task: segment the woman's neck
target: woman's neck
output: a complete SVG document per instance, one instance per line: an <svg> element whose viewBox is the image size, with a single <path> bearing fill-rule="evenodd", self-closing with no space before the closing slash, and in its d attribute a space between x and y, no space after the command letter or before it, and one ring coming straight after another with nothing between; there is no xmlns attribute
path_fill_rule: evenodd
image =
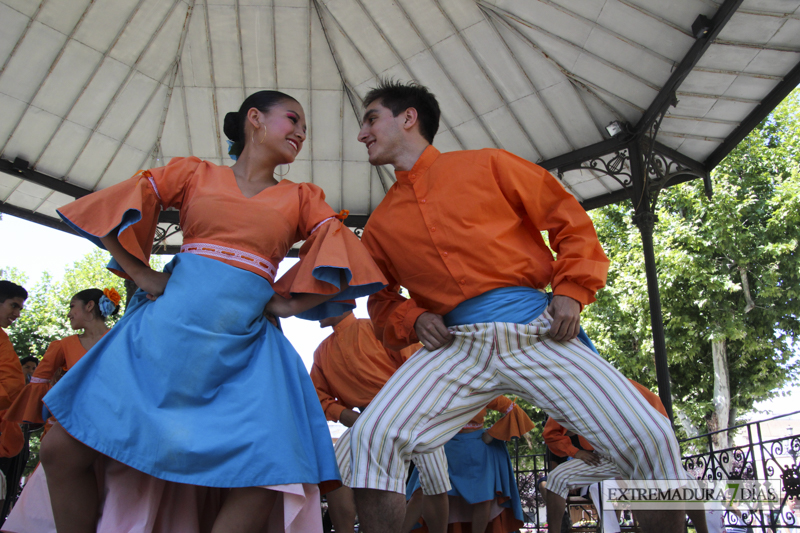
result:
<svg viewBox="0 0 800 533"><path fill-rule="evenodd" d="M109 329L105 322L100 319L95 319L84 327L84 332L81 337L89 339L97 339L103 336Z"/></svg>

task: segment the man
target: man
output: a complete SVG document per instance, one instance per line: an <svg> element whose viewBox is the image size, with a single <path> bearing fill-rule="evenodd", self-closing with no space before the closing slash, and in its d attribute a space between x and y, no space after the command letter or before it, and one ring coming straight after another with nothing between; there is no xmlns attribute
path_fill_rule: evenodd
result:
<svg viewBox="0 0 800 533"><path fill-rule="evenodd" d="M371 322L365 319L358 319L349 311L341 315L320 320L320 327L333 327L333 333L322 342L315 351L313 364L310 374L327 419L351 427L392 374L421 347L417 344L398 351L387 350L375 336ZM336 531L340 533L354 533L356 510L350 483L350 437L348 429L335 443L336 456L343 482L343 486L327 494L330 516ZM435 488L444 486L445 480L432 481L427 478L425 490L434 497L434 507L438 510L433 517L434 527L445 532L447 525L447 497L446 490ZM415 463L420 466L421 459L415 457ZM441 475L446 479L446 469Z"/></svg>
<svg viewBox="0 0 800 533"><path fill-rule="evenodd" d="M25 381L20 360L5 330L13 324L19 317L28 295L24 288L9 281L3 280L0 283L0 417L2 417L22 391L25 385ZM24 446L24 437L19 425L13 422L8 422L3 418L0 422L0 458L9 458L18 455Z"/></svg>
<svg viewBox="0 0 800 533"><path fill-rule="evenodd" d="M431 144L438 128L439 110L435 97L422 86L385 82L367 94L359 140L366 145L372 165L393 165L398 180L369 219L362 240L389 281L387 288L369 298L369 311L378 336L391 349L419 340L425 347L395 373L351 430L353 483L361 521L367 531L395 531L402 518L403 475L409 455L425 453L445 443L484 405L501 393L517 394L542 409L565 426L588 439L598 451L619 469L619 477L682 479L678 445L668 421L648 405L620 373L578 341L581 308L595 300L595 292L604 286L608 264L588 215L546 170L504 151L491 149L440 154ZM666 513L653 513L644 531L678 532L681 520L675 512L670 526ZM550 284L555 294L550 304L542 290ZM540 234L546 230L555 258ZM407 300L398 293L401 284L411 295Z"/></svg>

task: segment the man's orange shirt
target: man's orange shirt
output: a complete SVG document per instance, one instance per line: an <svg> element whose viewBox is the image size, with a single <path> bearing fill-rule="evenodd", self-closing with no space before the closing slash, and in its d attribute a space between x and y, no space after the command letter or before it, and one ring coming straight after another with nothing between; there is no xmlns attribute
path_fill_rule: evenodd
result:
<svg viewBox="0 0 800 533"><path fill-rule="evenodd" d="M443 153L429 145L410 171L396 171L397 181L370 217L362 239L390 285L369 297L369 311L379 337L389 347L405 346L417 340L413 327L418 316L426 311L444 315L462 302L496 288L521 286L542 289L551 285L555 294L570 296L584 305L594 302L596 291L604 286L609 262L602 249L591 221L585 211L554 177L541 167L502 150L492 149ZM542 231L548 232L550 248L558 254L556 259L541 236ZM407 300L398 294L401 285L409 290L411 298Z"/></svg>
<svg viewBox="0 0 800 533"><path fill-rule="evenodd" d="M314 361L310 374L327 419L333 421L338 421L343 409L365 408L395 371L419 349L419 345L410 346L398 352L386 349L375 336L371 322L367 319L357 319L351 314L333 327L334 332L321 343L314 353Z"/></svg>
<svg viewBox="0 0 800 533"><path fill-rule="evenodd" d="M546 444L552 453L561 457L574 457L578 450L572 443L566 429L551 418L548 418L543 431L543 437ZM639 391L648 403L664 416L668 417L666 410L658 395L657 395L639 383L629 379L630 383ZM581 436L578 437L582 448L587 451L592 451L594 448Z"/></svg>
<svg viewBox="0 0 800 533"><path fill-rule="evenodd" d="M0 329L0 410L7 409L18 396L25 386L25 380L20 361L7 334L4 330Z"/></svg>

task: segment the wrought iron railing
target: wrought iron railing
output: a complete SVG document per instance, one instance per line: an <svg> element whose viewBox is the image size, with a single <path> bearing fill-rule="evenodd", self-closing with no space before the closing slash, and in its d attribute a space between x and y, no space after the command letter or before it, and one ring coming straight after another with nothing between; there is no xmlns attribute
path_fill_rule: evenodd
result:
<svg viewBox="0 0 800 533"><path fill-rule="evenodd" d="M684 465L688 471L699 479L717 480L768 479L773 481L780 492L780 503L771 509L751 511L745 509L724 512L724 525L731 531L746 531L756 533L781 533L800 530L800 523L793 509L795 499L800 498L800 427L790 429L785 436L767 436L765 429L765 423L800 415L799 411L747 423L687 439L681 441ZM549 471L544 454L527 454L520 448L519 441L513 441L510 451L526 516L526 531L547 531L539 524L544 524L543 508L544 504L536 488L537 479ZM716 435L727 432L733 445L719 449L714 445Z"/></svg>

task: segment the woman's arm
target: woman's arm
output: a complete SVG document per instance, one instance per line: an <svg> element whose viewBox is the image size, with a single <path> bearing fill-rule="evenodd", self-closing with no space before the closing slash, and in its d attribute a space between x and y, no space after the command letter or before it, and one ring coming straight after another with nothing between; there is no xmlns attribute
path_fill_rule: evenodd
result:
<svg viewBox="0 0 800 533"><path fill-rule="evenodd" d="M131 278L137 286L147 293L149 299L154 300L163 293L171 274L155 271L130 253L120 244L116 234L117 230L115 229L106 236L99 239L112 256L122 268Z"/></svg>

